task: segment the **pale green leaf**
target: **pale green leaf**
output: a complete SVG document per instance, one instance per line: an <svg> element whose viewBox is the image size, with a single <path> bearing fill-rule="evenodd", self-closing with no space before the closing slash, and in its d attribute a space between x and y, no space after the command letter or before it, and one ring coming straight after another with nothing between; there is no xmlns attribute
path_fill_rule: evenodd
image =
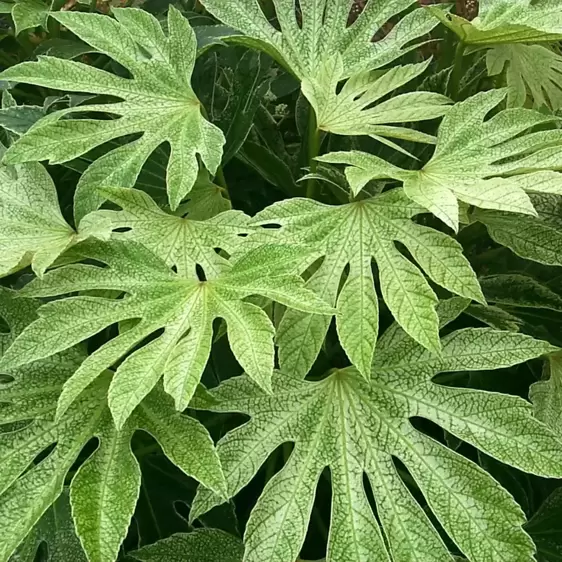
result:
<svg viewBox="0 0 562 562"><path fill-rule="evenodd" d="M455 33L466 45L491 45L507 43L552 42L562 39L562 15L558 0L481 0L479 3L480 9L477 17L470 22L458 15L444 13L443 11L431 6L427 8L432 13L445 25Z"/></svg>
<svg viewBox="0 0 562 562"><path fill-rule="evenodd" d="M124 100L116 103L96 104L66 109L50 115L36 125L7 151L5 158L10 163L47 159L52 163L64 162L75 158L110 140L127 135L142 133L140 138L106 153L89 167L81 178L77 189L75 211L77 221L100 205L104 199L95 189L101 185L115 185L133 187L143 165L154 150L163 143L171 145L167 171L167 186L170 205L174 210L192 188L198 173L198 154L211 174L215 173L221 159L224 136L220 130L202 117L199 101L192 90L190 81L196 54L196 39L188 21L172 6L168 13L168 36L164 33L155 16L136 8L113 9L116 20L103 15L69 11L52 14L60 23L98 51L111 57L130 71L132 78L124 78L81 63L44 56L37 62L28 62L12 67L0 74L0 79L34 84L61 90L114 96ZM61 119L78 111L83 112L86 107L89 112L110 113L120 117L112 120L94 119Z"/></svg>
<svg viewBox="0 0 562 562"><path fill-rule="evenodd" d="M76 529L90 562L114 562L130 524L140 487L140 471L131 450L130 441L134 431L140 429L151 434L161 446L164 452L181 470L223 495L225 491L224 478L213 443L206 429L197 421L174 411L172 399L157 388L139 407L123 429L117 430L114 426L108 406L107 393L111 377L109 372L100 377L81 394L63 414L55 418L58 399L64 384L85 356L76 349L69 349L61 354L18 368L2 370L14 379L0 383L0 422L3 426L0 436L0 460L2 467L0 478L0 524L5 531L0 537L0 559L6 560L31 531L46 511L60 496L66 478L72 477L70 471L93 438L97 438L100 446L78 470L71 481L71 500ZM14 294L4 289L0 293L0 314L10 327L12 332L0 335L3 351L34 317L37 304L30 300L14 298ZM14 424L11 431L5 424ZM67 547L73 548L70 538Z"/></svg>
<svg viewBox="0 0 562 562"><path fill-rule="evenodd" d="M538 108L545 106L554 111L562 108L562 57L548 48L541 45L535 45L514 44L512 45L499 45L487 51L486 60L489 76L505 75L506 82L509 89L507 99L508 107L521 107L525 105L528 97L532 99L534 106Z"/></svg>
<svg viewBox="0 0 562 562"><path fill-rule="evenodd" d="M489 326L501 330L507 330L516 332L520 331L520 328L523 323L521 319L498 306L491 305L485 306L476 304L468 307L467 314Z"/></svg>
<svg viewBox="0 0 562 562"><path fill-rule="evenodd" d="M14 166L0 165L0 276L6 275L31 264L36 274L41 276L45 271L65 249L76 241L76 233L66 222L60 210L55 186L47 171L38 163L28 163Z"/></svg>
<svg viewBox="0 0 562 562"><path fill-rule="evenodd" d="M117 431L108 410L98 425L97 433L100 443L96 453L81 466L72 481L70 498L77 531L82 541L90 562L99 562L113 560L117 558L119 548L126 535L139 494L141 481L140 468L132 452L130 445L134 427L129 425L125 430Z"/></svg>
<svg viewBox="0 0 562 562"><path fill-rule="evenodd" d="M553 346L527 336L488 329L468 329L452 333L443 340L442 356L438 358L401 333L400 328L392 328L392 337L381 339L370 383L365 381L353 367L336 371L314 383L289 373L277 373L273 380L274 396L265 395L247 376L231 379L205 395L201 394L191 405L218 412L237 412L250 416L250 421L228 433L218 444L231 497L247 485L272 452L283 443L296 443L284 467L269 480L250 517L245 534L245 562L292 562L297 559L306 535L318 480L325 468L329 466L332 489L331 523L326 562L408 560L414 562L450 562L451 558L435 527L407 487L392 458L399 458L411 475L440 524L470 562L533 560L533 543L523 529L524 513L506 491L476 464L413 428L410 417L422 417L442 426L450 433L503 462L538 475L559 477L562 472L562 441L532 415L532 406L518 397L469 389L442 386L432 381L439 371L486 370L510 366L552 351ZM191 518L197 518L222 500L201 488L193 506ZM378 508L376 518L369 503L363 480L367 475ZM444 323L463 309L456 306L443 317Z"/></svg>
<svg viewBox="0 0 562 562"><path fill-rule="evenodd" d="M310 265L321 255L323 262L307 283L308 287L337 308L337 327L345 351L364 376L368 377L378 328L377 300L372 280L371 263L373 259L377 264L382 296L396 319L412 337L434 352L439 353L438 321L435 309L437 298L421 272L420 268L436 283L457 294L483 302L483 298L474 273L456 241L440 232L414 223L411 218L424 210L409 200L401 190L393 190L382 195L341 206L328 206L306 199L293 199L274 204L258 214L254 221L264 225L276 224L282 227L275 232L281 242L307 244L318 251L311 256ZM277 339L281 369L304 376L311 367L319 351L329 325L329 318L289 311L282 319ZM415 265L396 248L397 241L405 246L419 265ZM338 289L347 264L350 268L349 278L338 298Z"/></svg>
<svg viewBox="0 0 562 562"><path fill-rule="evenodd" d="M316 76L303 80L302 90L314 109L316 114L318 129L341 135L370 135L374 137L389 137L402 138L409 133L415 136L415 131L389 125L427 120L443 116L449 108L450 99L439 94L427 92L413 92L397 95L385 101L379 101L396 89L415 78L427 68L429 62L411 65L394 67L386 72L372 73L368 71L353 75L338 92L337 86L345 74L342 57L338 54L324 62ZM432 136L423 141L434 141Z"/></svg>
<svg viewBox="0 0 562 562"><path fill-rule="evenodd" d="M275 1L275 10L280 29L276 29L268 20L258 2L251 0L203 0L202 4L221 21L245 34L228 38L233 42L242 44L265 51L291 72L302 84L302 91L315 110L320 129L339 134L367 134L400 138L400 128L384 127L379 125L424 120L442 116L446 110L448 101L444 96L426 92L419 92L396 97L370 109L366 107L424 71L425 65L413 65L391 70L379 79L370 76L370 71L381 68L420 45L437 22L430 14L421 9L413 10L393 24L392 30L381 39L373 41L373 36L387 21L400 15L414 4L415 0L394 0L390 2L368 1L360 17L348 27L348 20L352 4L349 0L300 0L298 14L294 2L290 0ZM335 93L339 82L349 79L340 93Z"/></svg>
<svg viewBox="0 0 562 562"><path fill-rule="evenodd" d="M523 108L508 109L484 119L506 96L506 90L492 90L478 94L452 107L440 124L434 156L418 171L399 169L376 156L360 152L334 152L318 158L321 162L347 164L346 174L355 195L372 179L392 178L403 182L405 192L410 198L430 211L456 231L459 223L459 201L481 208L537 215L527 191L559 193L562 174L548 170L562 167L562 159L558 146L562 140L562 131L555 129L533 132L533 127L553 121L553 117Z"/></svg>
<svg viewBox="0 0 562 562"><path fill-rule="evenodd" d="M193 532L182 534L176 534L170 537L132 552L130 556L142 562L184 562L188 560L192 562L242 562L244 548L240 539L220 530L212 529L197 529Z"/></svg>
<svg viewBox="0 0 562 562"><path fill-rule="evenodd" d="M207 336L216 317L226 319L228 337L235 356L247 373L268 390L273 368L273 324L261 309L241 300L252 295L264 295L304 311L330 315L334 310L307 288L300 277L284 274L285 264L301 258L302 249L276 246L259 247L245 255L233 266L222 257L223 272L214 278L203 281L176 273L163 261L144 246L134 241L91 242L76 247L76 251L107 266L75 264L58 268L26 286L24 292L29 296L62 295L79 291L104 290L125 291L127 298L111 299L100 296L69 297L48 303L40 309L39 319L28 327L12 346L0 363L5 368L14 368L50 356L89 338L110 325L128 320L136 322L88 356L65 385L59 403L58 416L62 415L86 387L102 373L124 357L112 380L109 392L109 405L118 428L122 428L128 417L164 374L167 361L189 361L189 355L196 352L199 369L208 360L209 350ZM194 374L184 372L185 381L178 380L177 370L172 369L166 382L167 389L173 389L176 402L183 410L190 397L185 388L195 388ZM201 348L194 351L182 344L182 339L187 333ZM134 351L136 346L161 329L162 334Z"/></svg>
<svg viewBox="0 0 562 562"><path fill-rule="evenodd" d="M196 265L202 266L208 278L216 277L224 269L226 260L214 250L219 248L229 254L235 253L243 241L242 235L248 234L251 230L248 224L249 218L241 211L228 210L207 220L197 218L204 210L200 208L195 211L196 218L192 218L190 202L186 204L188 214L186 218L164 212L152 199L149 195L136 189L116 188L103 188L98 190L104 197L121 207L121 211L103 210L92 212L80 222L80 230L88 234L91 229L99 238L106 239L112 235L116 239L139 242L148 248L171 266L176 266L178 273L197 279ZM127 231L122 233L111 233L118 229Z"/></svg>

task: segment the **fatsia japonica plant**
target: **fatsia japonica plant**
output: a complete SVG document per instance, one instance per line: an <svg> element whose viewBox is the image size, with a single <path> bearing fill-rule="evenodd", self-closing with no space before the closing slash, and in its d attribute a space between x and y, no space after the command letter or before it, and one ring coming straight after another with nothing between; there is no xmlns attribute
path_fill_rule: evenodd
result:
<svg viewBox="0 0 562 562"><path fill-rule="evenodd" d="M57 2L0 1L0 562L312 562L558 562L562 548L562 9L558 0L461 0L453 4L412 0L222 0Z"/></svg>

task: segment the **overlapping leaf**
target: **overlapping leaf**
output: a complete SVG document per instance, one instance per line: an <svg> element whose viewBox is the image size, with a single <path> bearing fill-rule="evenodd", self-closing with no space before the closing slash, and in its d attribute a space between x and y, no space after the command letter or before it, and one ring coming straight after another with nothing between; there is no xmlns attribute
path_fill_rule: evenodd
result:
<svg viewBox="0 0 562 562"><path fill-rule="evenodd" d="M412 79L425 69L423 64L394 69L379 79L370 75L370 71L383 67L419 45L424 37L436 24L429 13L422 10L413 10L401 19L384 38L373 42L373 36L382 25L415 4L415 0L395 0L391 2L367 1L364 10L355 22L347 26L352 4L351 0L301 0L297 11L292 0L275 1L276 15L281 30L276 29L267 19L258 3L252 0L203 0L204 6L224 23L243 32L244 36L231 37L233 41L262 49L282 64L302 82L303 92L316 111L319 128L339 134L369 134L428 141L428 137L401 127L381 126L408 121L419 121L443 115L448 100L443 96L426 92L419 92L398 97L373 108L369 107L382 97ZM350 78L342 92L336 93L338 82ZM344 107L347 119L340 115Z"/></svg>
<svg viewBox="0 0 562 562"><path fill-rule="evenodd" d="M489 76L495 76L505 74L505 78L508 88L507 102L509 107L517 107L524 106L529 96L535 107L540 108L544 106L556 111L562 108L562 57L550 49L541 45L529 45L515 44L513 45L500 45L489 50L486 54L486 62Z"/></svg>
<svg viewBox="0 0 562 562"><path fill-rule="evenodd" d="M562 198L555 193L532 194L533 205L539 213L539 217L521 216L514 217L510 214L498 212L478 210L472 214L471 218L480 222L485 225L491 238L500 244L510 248L513 252L521 257L549 265L562 265ZM559 181L560 174L553 172L549 174L544 173L544 178L550 178L544 185L554 191ZM543 184L539 181L529 184L537 189ZM539 174L530 174L529 179Z"/></svg>
<svg viewBox="0 0 562 562"><path fill-rule="evenodd" d="M282 225L276 236L285 243L298 243L314 247L325 258L308 282L308 287L337 308L336 322L339 338L350 360L365 377L369 376L378 330L378 301L372 273L372 260L377 264L382 296L397 321L413 338L435 353L439 353L438 321L435 309L437 297L423 275L421 269L436 283L456 294L480 301L483 299L476 277L457 242L447 235L413 222L411 218L425 210L410 200L400 188L379 196L340 206L329 206L307 199L293 199L273 204L255 217L257 223ZM282 370L305 376L317 357L330 323L330 317L288 311L284 317L278 330L279 357ZM402 254L396 246L398 242L405 246L417 263L419 268ZM350 273L344 275L347 265Z"/></svg>
<svg viewBox="0 0 562 562"><path fill-rule="evenodd" d="M13 3L10 13L15 25L15 34L17 35L23 31L40 26L46 28L48 18L50 10L50 5L40 0L17 0Z"/></svg>
<svg viewBox="0 0 562 562"><path fill-rule="evenodd" d="M77 233L70 227L61 214L55 185L45 168L39 163L28 163L11 167L0 164L0 277L31 264L36 274L41 276L44 272L64 250L79 239ZM0 154L4 148L0 143Z"/></svg>
<svg viewBox="0 0 562 562"><path fill-rule="evenodd" d="M240 539L220 530L212 529L198 529L190 533L176 534L168 538L133 552L131 556L135 559L144 562L180 562L187 559L192 562L242 562L244 548Z"/></svg>
<svg viewBox="0 0 562 562"><path fill-rule="evenodd" d="M320 67L318 75L305 80L302 85L303 94L307 97L315 111L318 129L341 135L369 135L378 140L384 137L392 137L421 142L434 142L434 137L411 129L394 126L400 123L428 120L444 115L448 109L449 99L439 94L427 92L412 92L394 96L386 101L381 101L385 96L417 77L427 68L429 61L425 63L394 67L386 72L371 73L367 71L352 75L338 92L338 84L345 73L342 57L338 54Z"/></svg>
<svg viewBox="0 0 562 562"><path fill-rule="evenodd" d="M61 495L45 513L8 562L35 562L41 545L45 544L47 548L47 555L44 562L67 562L71 560L75 562L88 562L76 532L71 513L71 509L68 492L64 491Z"/></svg>
<svg viewBox="0 0 562 562"><path fill-rule="evenodd" d="M224 134L202 116L199 101L193 91L190 83L197 47L195 36L187 20L172 6L168 13L167 36L157 19L145 11L131 8L113 10L116 20L106 16L79 12L63 12L52 14L59 22L98 51L107 54L131 73L132 78L125 78L81 63L44 56L37 62L26 62L11 68L1 74L2 79L39 85L72 92L84 92L122 98L121 102L96 104L59 111L40 122L6 152L5 161L11 163L48 159L53 164L73 159L104 143L120 137L141 134L139 138L106 153L89 167L79 182L75 205L77 220L96 208L103 200L96 190L99 185L133 186L147 157L160 145L167 142L171 147L167 170L167 186L170 205L174 210L193 187L198 171L198 155L213 175L221 161ZM78 111L118 115L119 119L61 119Z"/></svg>
<svg viewBox="0 0 562 562"><path fill-rule="evenodd" d="M559 129L533 130L535 126L548 124L553 118L534 111L521 108L504 110L485 120L486 116L506 97L506 90L492 90L480 93L454 106L445 117L438 131L437 144L433 157L421 170L406 170L396 167L376 156L360 152L334 152L318 159L324 162L349 164L346 174L355 195L372 179L392 178L403 182L405 194L430 211L452 228L458 229L459 219L458 201L482 208L537 215L527 192L561 193L562 175L548 170L560 168L562 164L562 133Z"/></svg>
<svg viewBox="0 0 562 562"><path fill-rule="evenodd" d="M81 223L82 231L89 232L90 228L97 237L107 238L115 231L127 231L120 234L115 232L114 237L138 242L144 245L166 262L170 266L175 266L179 274L197 280L196 265L201 266L207 278L215 278L228 267L227 259L215 251L219 248L230 255L239 249L246 235L253 230L249 223L250 218L240 211L228 210L217 214L205 221L199 218L212 214L214 207L224 205L224 198L217 202L213 197L217 195L217 186L210 186L205 192L200 188L195 188L194 196L202 195L201 200L195 199L182 206L181 211L187 211L186 217L166 213L145 193L136 189L116 188L103 188L99 191L104 197L122 207L121 211L100 210L89 214Z"/></svg>
<svg viewBox="0 0 562 562"><path fill-rule="evenodd" d="M244 487L272 452L283 443L293 442L295 446L285 466L268 482L249 519L245 535L245 562L293 562L298 556L306 534L317 484L324 467L329 467L333 493L327 562L387 561L450 562L451 556L424 510L403 480L404 473L392 459L400 459L441 525L470 562L533 560L533 543L521 527L525 520L520 508L504 489L477 465L414 428L408 418L421 417L431 421L498 460L534 474L559 477L562 472L562 444L559 438L532 415L532 405L517 397L488 392L442 386L431 380L440 371L486 370L507 367L551 351L550 344L523 335L489 329L467 329L454 332L443 339L442 357L438 358L411 340L398 326L393 326L379 343L370 383L365 381L354 368L340 369L313 383L289 373L278 373L273 380L274 396L265 395L247 376L231 379L209 393L201 393L193 405L218 412L239 412L250 416L250 421L227 434L218 445L231 497ZM202 488L191 512L193 519L222 501ZM440 318L444 324L460 313L467 303L454 300L443 303ZM376 502L376 519L363 482L366 473Z"/></svg>
<svg viewBox="0 0 562 562"><path fill-rule="evenodd" d="M445 25L458 35L459 39L468 45L490 45L510 43L551 42L562 39L562 15L558 0L480 0L478 17L471 21L454 14L447 14L433 6L426 8L432 13Z"/></svg>
<svg viewBox="0 0 562 562"><path fill-rule="evenodd" d="M59 418L88 386L107 369L143 342L143 346L133 352L118 367L109 389L109 405L118 429L123 428L128 417L164 374L165 389L174 397L178 410L186 407L208 360L213 336L213 321L220 317L226 321L229 342L234 354L246 372L264 388L269 390L274 363L273 324L261 308L242 299L252 295L261 295L302 311L329 314L334 310L305 286L300 277L287 275L286 268L302 250L279 246L261 247L243 256L214 280L190 279L175 272L163 261L141 244L130 241L113 241L108 243L94 242L82 246L83 256L97 261L104 265L76 264L62 267L29 284L22 292L30 296L51 296L69 294L77 291L110 290L126 294L123 299L112 299L101 296L70 297L48 303L40 309L39 318L20 335L0 363L4 369L17 367L54 354L81 342L114 324L129 321L116 337L112 338L84 360L76 372L66 383L59 402Z"/></svg>
<svg viewBox="0 0 562 562"><path fill-rule="evenodd" d="M562 311L562 297L550 289L545 285L528 276L519 274L501 274L482 277L479 280L485 296L488 301L510 306L540 308Z"/></svg>
<svg viewBox="0 0 562 562"><path fill-rule="evenodd" d="M211 438L201 423L175 412L171 399L161 390L155 390L121 429L115 429L108 407L107 396L110 374L106 373L100 377L59 417L55 418L58 397L64 384L85 356L73 348L22 368L4 369L13 379L0 385L0 424L0 460L2 467L0 478L0 524L3 530L0 540L0 559L6 560L62 492L65 479L86 445L95 437L99 440L98 448L73 476L71 487L71 502L76 528L89 560L93 562L108 562L116 559L119 547L127 532L139 493L140 471L130 446L130 440L137 427L150 433L159 442L167 456L185 472L219 492L224 494L224 479ZM36 306L32 301L14 298L11 292L2 289L0 296L1 313L12 331L1 336L2 350L6 348L33 318Z"/></svg>

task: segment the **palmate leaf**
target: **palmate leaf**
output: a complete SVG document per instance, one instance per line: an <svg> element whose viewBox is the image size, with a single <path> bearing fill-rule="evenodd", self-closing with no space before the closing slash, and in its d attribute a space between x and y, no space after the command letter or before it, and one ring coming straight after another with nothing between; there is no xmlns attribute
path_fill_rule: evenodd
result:
<svg viewBox="0 0 562 562"><path fill-rule="evenodd" d="M372 272L372 260L377 264L382 296L396 320L412 337L434 353L439 353L438 319L435 309L438 299L423 275L421 269L436 283L456 294L483 302L483 297L474 273L456 241L440 232L413 222L412 218L425 210L409 199L400 188L379 196L340 206L329 206L307 199L293 199L273 204L254 217L256 223L282 225L276 234L283 243L299 243L312 246L325 258L306 285L337 309L336 323L340 341L350 360L365 377L369 376L378 330L378 303ZM330 317L287 311L278 330L279 359L282 370L304 376L309 371L319 352L331 321ZM397 249L397 241L405 246L419 266L415 265ZM340 291L340 283L349 264L349 273Z"/></svg>
<svg viewBox="0 0 562 562"><path fill-rule="evenodd" d="M136 241L144 245L171 266L175 266L179 275L197 279L196 266L201 266L207 278L215 278L229 266L227 260L216 252L217 247L230 255L238 250L248 234L254 229L249 224L250 218L241 211L227 210L203 221L199 217L212 214L213 208L225 204L215 200L208 202L209 192L196 187L194 196L202 194L205 200L195 199L181 206L181 211L187 211L187 217L169 214L165 212L155 203L151 197L142 191L124 188L100 188L99 192L107 199L121 207L122 211L102 210L91 213L81 221L80 225L84 232L92 231L97 238L108 239L115 230L128 230L123 233L113 233L114 238ZM210 188L211 196L216 195L216 185Z"/></svg>
<svg viewBox="0 0 562 562"><path fill-rule="evenodd" d="M244 548L240 539L223 531L215 529L198 529L190 533L176 534L168 538L142 548L129 554L134 558L142 562L182 562L186 560L190 562L242 562Z"/></svg>
<svg viewBox="0 0 562 562"><path fill-rule="evenodd" d="M0 559L6 560L60 495L66 478L87 444L95 437L100 442L97 449L73 476L70 491L73 516L78 534L90 562L106 562L115 560L121 543L127 532L139 493L140 471L129 443L136 428L150 433L160 444L165 454L187 474L204 483L220 494L225 494L224 477L211 439L206 429L197 421L175 411L172 400L160 389L155 389L121 429L115 429L108 406L107 393L111 375L107 373L100 377L56 420L55 415L58 398L64 383L84 358L82 353L74 348L22 368L3 369L14 379L0 384L0 425L0 460L2 467L0 478L0 524L3 530L0 540ZM1 315L11 328L11 333L1 335L3 351L34 317L37 304L27 299L15 299L12 293L4 289L0 293Z"/></svg>
<svg viewBox="0 0 562 562"><path fill-rule="evenodd" d="M531 45L516 44L496 46L486 52L486 62L489 76L496 76L505 73L505 77L508 88L507 107L519 107L525 105L528 97L532 99L534 106L538 108L545 106L554 111L562 109L562 57L548 48L541 45Z"/></svg>
<svg viewBox="0 0 562 562"><path fill-rule="evenodd" d="M230 379L209 393L200 393L192 405L218 412L239 412L250 416L250 421L228 433L218 445L231 497L247 484L277 446L292 441L295 446L284 468L268 482L250 517L245 534L245 562L294 562L304 541L318 480L325 467L329 467L333 493L327 561L450 562L451 557L434 527L403 481L404 471L398 469L392 458L399 458L448 535L471 562L533 560L533 543L523 530L524 517L520 508L504 489L476 464L415 429L408 418L421 417L438 424L450 433L503 462L534 474L559 477L562 473L562 441L532 415L532 406L518 397L439 385L431 380L440 371L488 370L510 366L555 350L550 344L524 335L484 328L455 331L444 338L442 354L439 358L417 344L395 325L380 340L370 383L353 368L336 370L320 381L311 382L287 372L275 374L273 396L266 395L246 376ZM193 519L222 501L210 492L201 488L190 514ZM454 319L468 303L455 299L441 304L441 323ZM376 519L365 491L364 474L368 477L378 510Z"/></svg>
<svg viewBox="0 0 562 562"><path fill-rule="evenodd" d="M458 35L461 41L468 45L491 45L507 43L552 42L562 39L562 15L558 0L480 0L478 16L474 20L469 21L457 15L447 14L433 6L425 8L435 15L441 22Z"/></svg>
<svg viewBox="0 0 562 562"><path fill-rule="evenodd" d="M537 215L527 192L561 193L562 174L545 170L562 167L561 145L562 133L559 129L532 131L533 127L551 122L553 117L522 108L504 110L485 120L486 115L504 99L507 92L501 89L480 93L454 106L445 117L439 129L434 155L421 170L406 170L396 167L376 156L360 152L336 152L317 158L323 162L349 164L346 174L355 195L372 179L392 178L403 182L405 194L430 211L456 231L459 223L459 201L482 208Z"/></svg>
<svg viewBox="0 0 562 562"><path fill-rule="evenodd" d="M45 168L40 163L28 163L14 166L0 165L0 276L9 274L30 264L37 275L42 276L45 271L66 248L79 240L79 236L63 217L60 209L55 185ZM0 142L0 154L4 148Z"/></svg>
<svg viewBox="0 0 562 562"><path fill-rule="evenodd" d="M408 121L419 121L444 115L448 99L441 95L427 92L418 92L397 97L373 108L369 107L382 97L412 79L424 70L425 65L416 65L394 69L379 79L370 76L370 71L383 67L419 45L424 37L437 23L430 14L420 9L411 11L400 20L384 38L373 42L374 33L385 23L414 5L416 0L367 1L364 10L352 25L347 26L353 0L300 0L297 12L294 0L281 0L274 3L280 30L276 29L268 20L256 0L205 0L201 3L222 22L246 34L230 37L230 41L261 49L268 53L301 81L303 93L314 108L320 129L340 134L370 134L379 137L394 137L427 142L432 138L392 124ZM339 81L350 79L338 95L336 91ZM345 107L346 119L340 115Z"/></svg>
<svg viewBox="0 0 562 562"><path fill-rule="evenodd" d="M98 51L106 54L131 72L132 78L125 78L77 62L44 56L37 62L28 62L12 67L0 74L0 79L33 84L61 90L113 96L124 100L116 103L94 104L61 110L42 120L7 151L4 161L11 163L48 159L52 164L69 161L108 141L128 135L141 134L139 138L105 154L91 165L81 178L76 192L75 211L77 221L104 201L95 188L101 185L132 187L149 155L162 143L171 145L167 171L167 189L171 207L175 209L192 188L198 173L198 154L208 170L214 175L221 160L224 134L202 116L200 104L190 84L197 46L192 28L179 11L171 7L168 13L167 36L157 19L147 12L135 8L114 9L115 20L107 16L77 12L59 12L51 16ZM117 115L120 119L61 119L76 112L85 111Z"/></svg>
<svg viewBox="0 0 562 562"><path fill-rule="evenodd" d="M398 123L428 120L444 115L448 109L449 99L439 94L427 92L412 92L395 96L381 103L376 103L390 93L420 75L428 67L430 60L425 63L394 67L385 72L372 73L368 71L352 75L339 92L337 87L340 80L345 74L342 55L337 54L320 67L318 75L304 81L302 85L303 94L307 97L315 111L318 129L341 135L369 135L376 139L386 136L421 142L431 143L435 141L434 137L414 130L393 126Z"/></svg>
<svg viewBox="0 0 562 562"><path fill-rule="evenodd" d="M172 395L179 410L183 410L189 402L208 360L213 337L213 320L223 318L226 322L228 339L234 355L247 373L264 389L269 390L274 363L273 324L261 308L242 299L252 295L260 295L305 312L331 314L334 310L307 288L300 277L285 274L287 263L293 262L303 249L278 246L261 247L244 255L228 268L215 279L204 281L188 278L175 272L163 261L141 244L131 241L88 242L81 247L82 256L101 262L105 266L74 264L59 268L28 284L20 293L30 296L57 296L79 291L110 290L126 293L125 298L115 300L97 296L69 297L48 303L40 309L38 319L22 332L0 362L2 368L9 369L47 357L70 347L117 323L130 321L127 327L86 358L65 385L59 401L58 417L62 416L92 381L141 343L146 343L128 356L118 367L109 389L109 406L117 428L121 429L135 408L154 387L163 374L165 389Z"/></svg>

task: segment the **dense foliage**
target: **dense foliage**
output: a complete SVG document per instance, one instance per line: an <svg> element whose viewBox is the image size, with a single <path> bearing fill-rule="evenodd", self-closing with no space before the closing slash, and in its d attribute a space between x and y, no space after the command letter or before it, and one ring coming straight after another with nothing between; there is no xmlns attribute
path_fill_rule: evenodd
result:
<svg viewBox="0 0 562 562"><path fill-rule="evenodd" d="M0 0L0 562L300 562L562 562L562 5L560 0L458 0L455 5L404 0L148 0L117 6L106 0Z"/></svg>

